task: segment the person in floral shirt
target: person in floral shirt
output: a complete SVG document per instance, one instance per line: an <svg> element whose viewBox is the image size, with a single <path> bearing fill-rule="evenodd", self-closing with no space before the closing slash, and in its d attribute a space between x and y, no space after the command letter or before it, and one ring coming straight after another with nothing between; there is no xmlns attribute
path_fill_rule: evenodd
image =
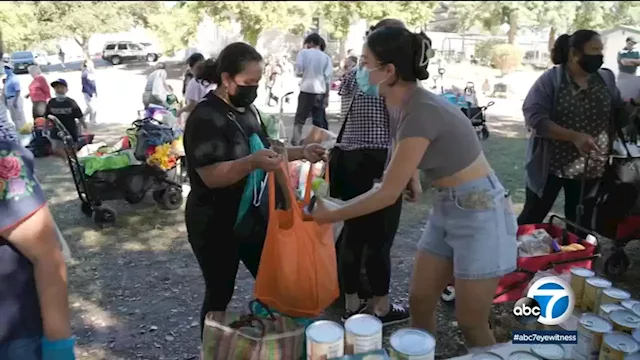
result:
<svg viewBox="0 0 640 360"><path fill-rule="evenodd" d="M46 198L34 175L34 158L30 152L13 141L0 137L0 320L0 360L74 360L74 340L71 336L67 292L67 278L65 261L58 241L55 224L46 202Z"/></svg>

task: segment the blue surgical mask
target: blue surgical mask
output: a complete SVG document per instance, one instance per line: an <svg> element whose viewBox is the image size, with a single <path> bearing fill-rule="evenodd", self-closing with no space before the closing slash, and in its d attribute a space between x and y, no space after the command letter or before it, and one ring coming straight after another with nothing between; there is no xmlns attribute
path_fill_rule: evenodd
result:
<svg viewBox="0 0 640 360"><path fill-rule="evenodd" d="M5 74L8 76L10 76L14 74L13 70L9 68L5 67L4 70Z"/></svg>
<svg viewBox="0 0 640 360"><path fill-rule="evenodd" d="M373 70L368 69L363 66L359 66L356 72L356 81L358 86L361 91L367 95L372 96L379 97L379 84L373 86L370 82L370 72Z"/></svg>
<svg viewBox="0 0 640 360"><path fill-rule="evenodd" d="M356 73L356 81L360 90L367 95L371 96L380 97L379 90L380 84L385 81L389 77L387 77L382 80L377 84L371 84L370 79L370 72L379 68L368 69L363 66L359 66Z"/></svg>
<svg viewBox="0 0 640 360"><path fill-rule="evenodd" d="M57 99L61 100L66 98L66 94L60 94L56 93L55 95L56 99Z"/></svg>

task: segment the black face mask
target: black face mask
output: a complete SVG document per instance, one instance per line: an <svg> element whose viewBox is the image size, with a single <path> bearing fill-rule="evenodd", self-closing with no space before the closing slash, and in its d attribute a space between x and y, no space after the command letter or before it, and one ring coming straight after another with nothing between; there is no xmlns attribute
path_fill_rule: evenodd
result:
<svg viewBox="0 0 640 360"><path fill-rule="evenodd" d="M253 103L257 97L258 85L236 85L236 94L233 95L229 94L229 101L234 107L238 107L243 108L247 107Z"/></svg>
<svg viewBox="0 0 640 360"><path fill-rule="evenodd" d="M595 73L602 66L603 62L603 55L591 55L583 54L581 58L580 58L578 62L580 66L585 72L590 73Z"/></svg>

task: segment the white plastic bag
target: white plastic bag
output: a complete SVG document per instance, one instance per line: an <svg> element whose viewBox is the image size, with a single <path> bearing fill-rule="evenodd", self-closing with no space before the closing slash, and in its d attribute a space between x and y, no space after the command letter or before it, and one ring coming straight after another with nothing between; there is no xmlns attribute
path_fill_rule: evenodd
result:
<svg viewBox="0 0 640 360"><path fill-rule="evenodd" d="M529 257L546 255L552 252L553 246L552 248L553 238L543 229L536 229L533 233L520 236L517 240L518 242L518 257Z"/></svg>

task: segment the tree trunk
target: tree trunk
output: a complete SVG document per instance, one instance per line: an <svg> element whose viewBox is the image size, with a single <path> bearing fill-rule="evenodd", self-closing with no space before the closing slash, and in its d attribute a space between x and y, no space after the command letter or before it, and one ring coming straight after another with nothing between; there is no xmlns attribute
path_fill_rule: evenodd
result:
<svg viewBox="0 0 640 360"><path fill-rule="evenodd" d="M344 59L346 55L346 39L342 38L339 41L339 59Z"/></svg>
<svg viewBox="0 0 640 360"><path fill-rule="evenodd" d="M548 41L548 51L551 52L555 43L556 36L557 30L555 27L551 27L549 32Z"/></svg>
<svg viewBox="0 0 640 360"><path fill-rule="evenodd" d="M78 45L82 48L83 54L83 59L86 60L91 60L91 55L89 51L89 37L75 36L74 39Z"/></svg>
<svg viewBox="0 0 640 360"><path fill-rule="evenodd" d="M518 30L518 16L516 12L514 10L509 17L509 25L510 27L507 33L508 39L508 43L512 45L515 45L516 37Z"/></svg>

